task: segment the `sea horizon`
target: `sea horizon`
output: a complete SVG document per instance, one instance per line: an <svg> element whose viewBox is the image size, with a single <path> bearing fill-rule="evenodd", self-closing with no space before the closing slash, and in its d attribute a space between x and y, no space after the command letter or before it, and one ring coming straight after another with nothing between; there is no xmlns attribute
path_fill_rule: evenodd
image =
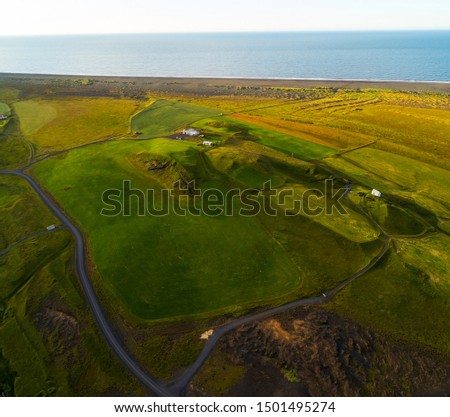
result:
<svg viewBox="0 0 450 417"><path fill-rule="evenodd" d="M0 47L0 73L81 76L184 78L211 78L333 81L450 83L450 30L399 30L395 31L294 31L254 32L192 32L132 34L81 34L26 36L2 36L6 40Z"/></svg>

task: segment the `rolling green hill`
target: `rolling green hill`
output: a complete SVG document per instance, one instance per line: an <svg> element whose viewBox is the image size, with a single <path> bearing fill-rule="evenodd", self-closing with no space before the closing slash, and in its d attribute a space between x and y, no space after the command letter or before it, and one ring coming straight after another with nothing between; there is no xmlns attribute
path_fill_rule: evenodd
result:
<svg viewBox="0 0 450 417"><path fill-rule="evenodd" d="M184 128L200 119L213 116L218 114L217 110L182 102L159 99L152 104L133 118L131 124L132 130L140 132L142 138L162 137L163 136L171 135L178 129Z"/></svg>

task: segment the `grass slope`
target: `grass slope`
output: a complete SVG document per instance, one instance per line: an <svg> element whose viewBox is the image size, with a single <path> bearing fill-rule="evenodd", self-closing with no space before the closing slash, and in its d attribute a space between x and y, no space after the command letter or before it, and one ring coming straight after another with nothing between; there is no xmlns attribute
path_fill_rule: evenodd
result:
<svg viewBox="0 0 450 417"><path fill-rule="evenodd" d="M165 136L173 134L177 130L186 127L200 119L217 115L218 111L216 110L187 103L160 99L138 114L133 117L131 125L133 131L140 131L142 138L149 138Z"/></svg>
<svg viewBox="0 0 450 417"><path fill-rule="evenodd" d="M199 151L193 143L164 140L154 140L147 143L113 143L72 151L65 159L44 161L34 168L34 172L45 187L51 191L72 216L77 219L88 233L94 259L105 282L135 316L146 319L166 318L201 313L226 308L232 308L252 302L267 300L283 295L295 289L301 281L301 274L284 250L274 242L256 218L248 218L240 216L198 217L180 217L172 215L162 218L132 216L128 218L120 217L111 218L99 216L101 205L100 197L107 188L121 188L123 179L133 179L133 185L142 189L160 187L155 179L135 170L125 157L144 151L163 154L179 160L187 166L194 164ZM84 187L89 181L89 188Z"/></svg>
<svg viewBox="0 0 450 417"><path fill-rule="evenodd" d="M381 331L403 338L428 345L443 351L450 352L450 328L448 320L450 284L448 280L449 272L447 267L442 270L442 262L437 266L432 265L434 255L430 255L430 251L436 250L434 245L426 247L425 253L423 244L416 245L412 242L401 244L400 252L391 251L381 264L369 272L361 279L355 281L336 295L331 304L330 308L340 314L350 316ZM449 242L445 242L444 250L448 251ZM417 255L424 256L426 260L422 260Z"/></svg>
<svg viewBox="0 0 450 417"><path fill-rule="evenodd" d="M450 196L450 172L437 166L410 159L410 158L371 148L364 148L344 155L338 158L329 158L325 159L326 164L344 173L358 182L377 189L388 195L387 199L392 203L399 197L404 200L396 204L405 204L405 201L409 201L433 213L440 222L445 222L449 215L449 208L448 203Z"/></svg>
<svg viewBox="0 0 450 417"><path fill-rule="evenodd" d="M0 128L0 169L5 169L16 168L20 166L23 166L28 162L30 154L30 149L26 142L22 140L17 121L13 118L7 120L8 124L3 128L3 132Z"/></svg>
<svg viewBox="0 0 450 417"><path fill-rule="evenodd" d="M72 267L73 246L68 231L61 230L28 241L16 247L7 254L0 257L0 393L10 396L43 396L106 395L112 391L126 395L142 393L136 383L114 358L98 333L90 313L86 307L79 284ZM54 217L22 178L2 175L0 181L0 245L1 249L20 239L43 229L50 223L55 223Z"/></svg>
<svg viewBox="0 0 450 417"><path fill-rule="evenodd" d="M293 136L274 130L226 117L218 119L202 120L194 125L201 128L206 132L209 131L215 134L219 134L228 138L236 138L246 140L253 140L258 142L273 149L301 159L311 159L320 158L337 152L329 147Z"/></svg>
<svg viewBox="0 0 450 417"><path fill-rule="evenodd" d="M11 110L9 106L5 103L0 102L0 115L10 116Z"/></svg>

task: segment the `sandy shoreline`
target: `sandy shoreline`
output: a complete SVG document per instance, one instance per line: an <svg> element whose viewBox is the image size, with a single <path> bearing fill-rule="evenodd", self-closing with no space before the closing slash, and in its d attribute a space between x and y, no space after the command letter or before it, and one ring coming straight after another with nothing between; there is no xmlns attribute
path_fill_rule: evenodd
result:
<svg viewBox="0 0 450 417"><path fill-rule="evenodd" d="M182 90L193 90L197 88L218 87L249 87L253 88L262 87L307 88L324 87L354 89L363 89L368 88L413 91L425 91L445 93L450 93L450 82L426 81L409 81L361 80L303 79L271 78L245 78L223 77L172 77L140 76L106 76L72 75L28 74L0 73L0 83L7 83L22 82L43 83L54 80L75 79L88 79L106 83L120 83L143 87L151 87L176 86Z"/></svg>

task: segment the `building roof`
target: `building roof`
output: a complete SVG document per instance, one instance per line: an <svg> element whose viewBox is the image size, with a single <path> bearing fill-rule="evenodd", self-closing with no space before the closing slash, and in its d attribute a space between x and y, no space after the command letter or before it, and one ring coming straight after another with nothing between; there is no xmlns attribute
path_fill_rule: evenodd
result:
<svg viewBox="0 0 450 417"><path fill-rule="evenodd" d="M200 132L193 128L186 128L188 129L184 129L183 132L185 134L194 136L195 135L199 135L200 133Z"/></svg>
<svg viewBox="0 0 450 417"><path fill-rule="evenodd" d="M371 194L376 196L379 197L381 196L381 192L375 189L373 189L371 193Z"/></svg>

